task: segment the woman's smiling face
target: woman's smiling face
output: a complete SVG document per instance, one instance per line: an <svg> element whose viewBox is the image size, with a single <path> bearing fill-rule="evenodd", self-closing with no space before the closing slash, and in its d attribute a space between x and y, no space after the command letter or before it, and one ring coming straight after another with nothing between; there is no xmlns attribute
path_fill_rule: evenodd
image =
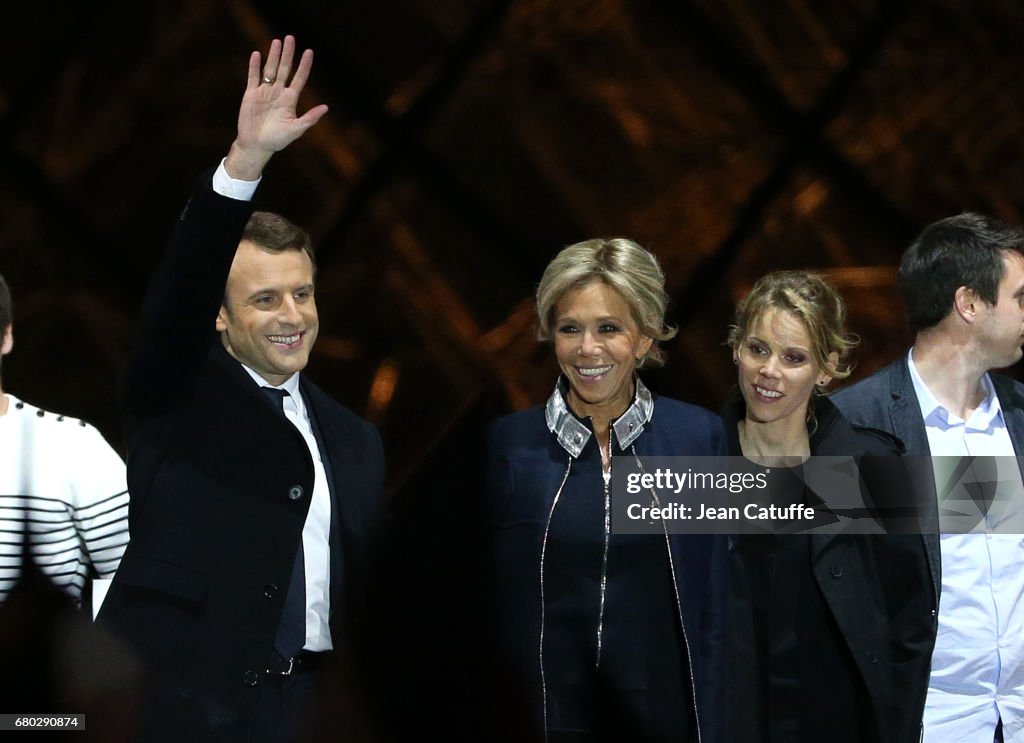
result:
<svg viewBox="0 0 1024 743"><path fill-rule="evenodd" d="M749 331L733 351L738 367L739 386L746 405L748 419L759 423L792 422L798 418L802 425L806 420L808 405L815 386L829 382L831 377L821 369L812 352L812 342L803 321L787 310L769 309L752 323Z"/></svg>
<svg viewBox="0 0 1024 743"><path fill-rule="evenodd" d="M632 401L634 373L638 363L651 347L652 339L642 333L632 316L629 305L615 289L598 280L567 292L555 306L555 352L560 368L570 384L569 404L580 417L594 416L610 419L621 415Z"/></svg>

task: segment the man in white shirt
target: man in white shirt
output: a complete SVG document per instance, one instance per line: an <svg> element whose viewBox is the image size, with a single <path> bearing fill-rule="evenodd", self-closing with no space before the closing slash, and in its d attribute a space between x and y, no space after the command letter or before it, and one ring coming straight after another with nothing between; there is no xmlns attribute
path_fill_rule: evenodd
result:
<svg viewBox="0 0 1024 743"><path fill-rule="evenodd" d="M904 254L898 276L916 342L906 356L865 380L834 395L832 399L851 421L887 430L903 440L908 456L1011 457L1024 455L1024 385L990 372L1020 361L1024 339L1024 231L989 217L966 213L930 224ZM923 717L923 732L926 743L954 741L1024 743L1024 536L989 531L985 533L924 535L938 596L935 646ZM1002 473L998 499L1020 498L1021 481L1019 466Z"/></svg>
<svg viewBox="0 0 1024 743"><path fill-rule="evenodd" d="M278 215L253 211L251 199L270 157L299 138L327 112L322 104L298 117L295 106L312 67L312 51L304 52L293 72L295 39L274 40L265 62L256 51L251 56L235 142L213 176L203 178L185 209L147 293L140 322L140 336L121 391L129 443L132 540L99 617L139 650L149 676L150 694L143 722L143 740L293 741L309 739L310 707L323 667L330 664L342 638L342 609L358 602L352 581L362 574L369 535L382 507L383 453L377 430L331 399L303 373L318 332L313 255L308 234Z"/></svg>
<svg viewBox="0 0 1024 743"><path fill-rule="evenodd" d="M25 536L33 562L58 586L80 604L89 577L108 579L115 573L128 542L128 497L124 463L97 430L83 421L39 409L5 392L0 382L0 603L4 602L22 574ZM14 343L12 302L8 285L0 275L0 360L12 351Z"/></svg>

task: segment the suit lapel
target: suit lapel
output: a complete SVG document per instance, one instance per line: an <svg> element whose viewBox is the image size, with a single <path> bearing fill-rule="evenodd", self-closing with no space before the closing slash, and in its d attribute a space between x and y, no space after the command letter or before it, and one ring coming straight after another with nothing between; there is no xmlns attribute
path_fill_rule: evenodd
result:
<svg viewBox="0 0 1024 743"><path fill-rule="evenodd" d="M353 452L346 439L344 432L338 430L335 419L330 413L330 407L333 403L318 387L303 376L301 380L303 394L309 403L311 419L315 420L314 431L324 456L324 464L331 482L332 504L338 506L346 532L359 525L360 519L357 499L343 498L341 492L355 462Z"/></svg>
<svg viewBox="0 0 1024 743"><path fill-rule="evenodd" d="M906 358L903 358L893 369L890 392L891 396L890 417L893 432L904 444L908 456L930 456L930 449L923 420L921 416L920 407L914 388Z"/></svg>
<svg viewBox="0 0 1024 743"><path fill-rule="evenodd" d="M1023 483L1024 481L1024 400L1018 393L1015 381L994 373L991 377L1017 460Z"/></svg>
<svg viewBox="0 0 1024 743"><path fill-rule="evenodd" d="M1018 461L1024 456L1024 400L1019 394L1013 381L1005 377L993 374L991 377L1001 409ZM1021 475L1024 477L1024 470Z"/></svg>
<svg viewBox="0 0 1024 743"><path fill-rule="evenodd" d="M937 524L937 495L933 473L930 466L930 448L924 423L906 357L891 367L891 393L890 418L893 432L904 444L907 456L915 459L914 465L919 465L922 470L915 479L923 484L922 495L928 498L929 508L934 507L934 523ZM939 533L931 529L925 529L922 536L936 598L941 594L941 561Z"/></svg>
<svg viewBox="0 0 1024 743"><path fill-rule="evenodd" d="M351 550L357 541L362 529L362 515L359 508L359 498L345 496L346 483L355 483L359 487L357 478L353 478L353 470L358 464L343 432L337 429L334 418L330 413L331 400L317 387L304 376L300 380L302 392L308 404L313 431L320 449L331 493L331 522L330 543L332 616L340 616L340 612L336 612L342 598L342 573L345 567L346 558L352 555Z"/></svg>

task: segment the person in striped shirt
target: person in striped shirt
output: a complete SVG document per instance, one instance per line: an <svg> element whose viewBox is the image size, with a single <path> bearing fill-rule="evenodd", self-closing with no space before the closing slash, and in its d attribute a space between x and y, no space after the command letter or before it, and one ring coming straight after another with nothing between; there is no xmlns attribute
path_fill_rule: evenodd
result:
<svg viewBox="0 0 1024 743"><path fill-rule="evenodd" d="M110 578L115 573L128 542L128 496L124 463L96 429L83 421L39 409L4 391L0 374L0 603L5 601L23 573L26 535L32 559L54 583L80 604L89 577ZM0 275L0 360L12 351L13 344L12 304L9 288Z"/></svg>

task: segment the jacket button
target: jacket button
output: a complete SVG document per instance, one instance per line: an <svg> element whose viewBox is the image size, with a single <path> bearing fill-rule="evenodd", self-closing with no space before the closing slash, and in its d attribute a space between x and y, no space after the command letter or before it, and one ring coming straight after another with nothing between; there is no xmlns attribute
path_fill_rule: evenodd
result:
<svg viewBox="0 0 1024 743"><path fill-rule="evenodd" d="M288 494L289 499L293 500L297 500L301 498L303 494L303 488L298 485L294 485L289 489Z"/></svg>
<svg viewBox="0 0 1024 743"><path fill-rule="evenodd" d="M837 579L842 577L843 573L843 568L839 565L833 565L830 570L832 577Z"/></svg>
<svg viewBox="0 0 1024 743"><path fill-rule="evenodd" d="M869 651L866 655L867 660L871 664L877 664L879 660L877 655L874 653Z"/></svg>
<svg viewBox="0 0 1024 743"><path fill-rule="evenodd" d="M279 589L277 585L272 583L264 586L263 590L264 596L268 599L273 599L277 594Z"/></svg>
<svg viewBox="0 0 1024 743"><path fill-rule="evenodd" d="M252 670L247 670L243 677L243 681L246 686L253 687L257 686L259 682L259 675L256 671Z"/></svg>

